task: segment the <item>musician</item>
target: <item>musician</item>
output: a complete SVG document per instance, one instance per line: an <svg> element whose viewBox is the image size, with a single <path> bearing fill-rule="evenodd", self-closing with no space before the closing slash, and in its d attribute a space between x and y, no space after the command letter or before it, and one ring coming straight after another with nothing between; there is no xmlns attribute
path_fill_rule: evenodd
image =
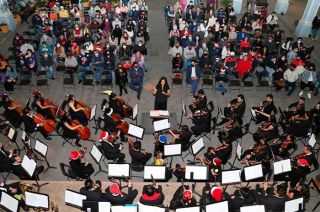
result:
<svg viewBox="0 0 320 212"><path fill-rule="evenodd" d="M0 167L0 172L6 172L11 170L12 164L14 161L14 150L10 148L8 151L4 150L4 147L2 143L0 143L0 162L1 160Z"/></svg>
<svg viewBox="0 0 320 212"><path fill-rule="evenodd" d="M222 200L226 200L226 192L223 192L223 191L220 187L214 186L211 188L210 184L207 181L206 184L203 189L202 191L202 195L200 199L200 205L204 206L207 205L221 202Z"/></svg>
<svg viewBox="0 0 320 212"><path fill-rule="evenodd" d="M202 109L204 110L196 111L196 112L192 114L192 121L194 124L195 125L191 127L191 130L195 136L197 136L201 134L203 132L205 132L209 130L211 126L211 112L207 109Z"/></svg>
<svg viewBox="0 0 320 212"><path fill-rule="evenodd" d="M224 109L224 116L222 116L222 118L223 120L216 125L220 126L229 121L228 117L229 118L231 118L233 116L235 116L239 121L239 123L242 123L242 118L245 112L246 105L244 97L242 94L239 94L236 99L233 99Z"/></svg>
<svg viewBox="0 0 320 212"><path fill-rule="evenodd" d="M101 201L102 199L101 181L99 180L98 179L95 183L92 179L88 178L89 179L86 179L84 183L84 187L81 188L79 193L84 195L88 198L85 199L88 201Z"/></svg>
<svg viewBox="0 0 320 212"><path fill-rule="evenodd" d="M181 144L181 150L183 151L187 151L189 148L190 144L190 140L192 136L192 132L190 131L188 126L187 125L183 125L182 127L181 125L181 131L173 130L175 131L169 130L170 133L173 137L173 143L177 144Z"/></svg>
<svg viewBox="0 0 320 212"><path fill-rule="evenodd" d="M143 191L141 196L139 202L144 205L155 206L159 206L163 204L165 197L164 193L162 191L162 187L163 186L155 184L146 185L143 187Z"/></svg>
<svg viewBox="0 0 320 212"><path fill-rule="evenodd" d="M307 145L305 145L303 151L303 153L298 155L293 158L293 166L292 170L289 174L289 177L291 184L292 187L296 185L299 181L309 173L310 173L311 166L313 165L315 169L318 169L319 167L319 163L316 158L311 146Z"/></svg>
<svg viewBox="0 0 320 212"><path fill-rule="evenodd" d="M35 90L31 92L34 98L32 105L36 112L42 114L45 118L54 120L55 118L52 113L50 109L50 108L54 107L50 105L48 106L44 106L44 102L45 100L42 96L42 95L39 90Z"/></svg>
<svg viewBox="0 0 320 212"><path fill-rule="evenodd" d="M81 161L84 156L86 149L78 151L72 151L70 154L69 159L69 163L71 167L72 170L76 176L80 178L85 179L89 178L94 172L94 169L91 163L85 163Z"/></svg>
<svg viewBox="0 0 320 212"><path fill-rule="evenodd" d="M303 114L301 110L301 115L300 113L295 115L290 118L285 128L286 132L294 135L295 136L302 136L306 135L306 131L307 133L310 126L311 122L309 115L305 112Z"/></svg>
<svg viewBox="0 0 320 212"><path fill-rule="evenodd" d="M18 113L16 109L20 107L22 107L22 105L11 106L11 105L14 101L12 99L11 100L7 94L3 94L2 97L2 106L3 106L5 110L3 114L8 121L15 127L19 127L21 124L22 120L22 116Z"/></svg>
<svg viewBox="0 0 320 212"><path fill-rule="evenodd" d="M255 110L263 112L270 115L273 111L275 115L277 113L277 109L274 104L273 97L273 95L272 94L268 94L266 97L266 100L265 100L261 102L259 107L252 107L253 110ZM257 113L255 118L256 120L256 124L258 124L262 122L263 121L267 121L268 119L269 118L259 113Z"/></svg>
<svg viewBox="0 0 320 212"><path fill-rule="evenodd" d="M173 196L172 201L171 199L169 208L172 210L174 210L178 208L193 207L197 205L197 202L194 196L193 197L193 193L188 185L181 185L176 191Z"/></svg>
<svg viewBox="0 0 320 212"><path fill-rule="evenodd" d="M303 97L299 97L299 98L298 102L293 103L288 106L284 112L287 121L293 116L295 116L299 114L304 114L305 110L305 98Z"/></svg>
<svg viewBox="0 0 320 212"><path fill-rule="evenodd" d="M278 135L278 131L276 123L276 117L273 115L264 114L263 112L257 111L258 112L267 116L269 120L260 125L258 129L253 135L253 139L257 142L262 139L269 140L273 139L274 137Z"/></svg>
<svg viewBox="0 0 320 212"><path fill-rule="evenodd" d="M252 191L247 187L241 187L240 189L235 191L234 194L230 197L229 202L230 211L240 211L240 207L249 205L253 205L255 200L252 194Z"/></svg>
<svg viewBox="0 0 320 212"><path fill-rule="evenodd" d="M69 113L71 117L72 120L78 120L83 126L87 126L88 124L88 120L85 115L84 110L85 112L85 108L82 107L76 108L77 103L78 103L74 95L68 94L66 97L66 102L68 105L69 109Z"/></svg>
<svg viewBox="0 0 320 212"><path fill-rule="evenodd" d="M163 159L163 153L161 152L156 152L154 157L154 161L153 165L158 166L166 166L166 172L165 181L169 181L172 177L173 173L174 170L172 168L165 164L165 163Z"/></svg>
<svg viewBox="0 0 320 212"><path fill-rule="evenodd" d="M128 189L128 193L126 193L122 192L118 181L115 181L114 183L113 181L105 191L105 199L107 199L111 204L116 206L119 205L132 204L138 193L139 192L135 189L133 189L133 183L132 185L131 181L126 181L126 182Z"/></svg>
<svg viewBox="0 0 320 212"><path fill-rule="evenodd" d="M171 94L169 85L166 77L161 77L158 83L153 87L153 91L152 92L155 97L154 108L154 110L167 110L167 106L168 96L169 98Z"/></svg>
<svg viewBox="0 0 320 212"><path fill-rule="evenodd" d="M191 105L189 105L189 108L191 111L193 113L198 110L201 110L207 107L207 98L203 89L200 89L197 94L197 95L194 96L194 99Z"/></svg>
<svg viewBox="0 0 320 212"><path fill-rule="evenodd" d="M308 202L310 198L310 195L309 186L305 184L301 183L297 183L295 187L291 188L290 183L289 181L287 184L287 191L290 191L287 194L287 195L289 199L294 199L301 198L303 197L305 202Z"/></svg>
<svg viewBox="0 0 320 212"><path fill-rule="evenodd" d="M104 154L105 155L107 159L113 160L117 162L123 162L125 157L125 154L120 151L123 149L123 145L121 144L115 144L116 137L112 134L105 131L102 131L100 135L100 139L101 145L100 145L103 150Z"/></svg>
<svg viewBox="0 0 320 212"><path fill-rule="evenodd" d="M313 121L315 129L314 133L316 136L320 135L320 102L318 102L315 106L315 107L311 109L310 114L312 118L311 118Z"/></svg>
<svg viewBox="0 0 320 212"><path fill-rule="evenodd" d="M112 92L109 96L109 108L112 108L113 109L113 113L119 114L122 118L126 116L125 115L123 108L122 108L118 106L118 102L120 98L116 94Z"/></svg>
<svg viewBox="0 0 320 212"><path fill-rule="evenodd" d="M196 157L196 160L200 160L201 164L203 165L207 165L209 166L208 171L209 169L208 180L208 181L213 182L221 182L221 174L222 166L221 168L222 160L220 158L216 158L216 157L211 160L205 159L207 158L200 157Z"/></svg>
<svg viewBox="0 0 320 212"><path fill-rule="evenodd" d="M270 152L267 145L267 140L263 139L261 139L258 144L256 144L252 146L242 154L241 159L241 163L243 163L247 165L248 166L258 163L269 158Z"/></svg>
<svg viewBox="0 0 320 212"><path fill-rule="evenodd" d="M23 121L25 128L26 133L31 134L35 132L36 131L40 132L43 137L47 140L51 140L52 138L48 136L47 132L44 129L43 125L39 124L36 124L34 119L36 119L36 117L35 117L37 114L29 108L26 108L25 110L25 114L23 117Z"/></svg>
<svg viewBox="0 0 320 212"><path fill-rule="evenodd" d="M152 155L151 153L147 152L141 150L141 143L140 141L136 141L134 142L127 138L129 145L129 153L132 159L131 162L131 164L135 164L144 165L151 159Z"/></svg>
<svg viewBox="0 0 320 212"><path fill-rule="evenodd" d="M35 179L39 180L38 177L38 175L44 171L44 166L37 166L34 172L33 176L30 177L24 169L21 164L22 164L22 160L23 160L21 156L17 155L14 156L14 161L12 165L12 173L18 177L22 180L35 180Z"/></svg>
<svg viewBox="0 0 320 212"><path fill-rule="evenodd" d="M229 143L230 143L235 140L239 137L241 137L242 131L241 125L235 115L234 117L229 118L229 121L225 123L223 127L218 133L218 138L221 143L225 140Z"/></svg>
<svg viewBox="0 0 320 212"><path fill-rule="evenodd" d="M62 137L70 139L74 139L76 140L75 145L79 147L83 147L82 146L80 143L80 137L76 131L79 128L84 126L80 124L75 126L72 126L72 121L70 117L66 113L61 117Z"/></svg>
<svg viewBox="0 0 320 212"><path fill-rule="evenodd" d="M272 143L271 147L274 154L274 155L279 156L282 158L284 158L289 157L289 153L288 151L296 146L296 145L294 142L294 136L291 135L293 134L288 134L284 136L282 136L280 137L275 139Z"/></svg>
<svg viewBox="0 0 320 212"><path fill-rule="evenodd" d="M232 152L232 144L228 143L227 140L223 140L223 145L219 147L215 148L211 147L208 147L207 151L204 155L204 157L210 161L211 161L215 158L219 158L222 162L223 164L227 162L227 160L230 156Z"/></svg>

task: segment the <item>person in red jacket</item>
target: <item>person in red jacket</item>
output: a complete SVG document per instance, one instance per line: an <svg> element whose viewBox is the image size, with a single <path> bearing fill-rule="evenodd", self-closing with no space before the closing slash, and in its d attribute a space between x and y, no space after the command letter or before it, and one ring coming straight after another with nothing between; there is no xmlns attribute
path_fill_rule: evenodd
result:
<svg viewBox="0 0 320 212"><path fill-rule="evenodd" d="M242 56L244 57L238 61L237 66L237 71L239 74L239 78L243 79L245 77L246 73L250 72L252 68L252 61L249 60L247 55L244 55L246 56Z"/></svg>
<svg viewBox="0 0 320 212"><path fill-rule="evenodd" d="M165 198L163 193L161 185L156 185L150 184L152 185L145 185L143 188L143 192L141 197L140 198L140 203L144 205L155 206L157 206L162 205Z"/></svg>
<svg viewBox="0 0 320 212"><path fill-rule="evenodd" d="M243 39L240 43L240 52L248 52L251 45L250 41L248 37L245 37L244 40Z"/></svg>

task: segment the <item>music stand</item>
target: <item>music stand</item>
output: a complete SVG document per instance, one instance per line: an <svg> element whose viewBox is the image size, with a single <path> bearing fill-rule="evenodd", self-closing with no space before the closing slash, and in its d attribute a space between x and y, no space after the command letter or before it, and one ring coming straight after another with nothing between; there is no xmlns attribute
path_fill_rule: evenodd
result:
<svg viewBox="0 0 320 212"><path fill-rule="evenodd" d="M170 160L171 160L170 164L171 164L174 156L180 156L183 161L182 154L182 145L180 144L165 144L164 147L164 156L167 156L171 158Z"/></svg>
<svg viewBox="0 0 320 212"><path fill-rule="evenodd" d="M206 205L205 210L207 212L215 211L224 212L229 212L228 203L228 201L224 201L222 202L216 203L208 205Z"/></svg>
<svg viewBox="0 0 320 212"><path fill-rule="evenodd" d="M179 128L181 128L183 119L183 116L187 116L187 114L186 105L185 105L183 100L181 100L181 104L182 108L181 112L180 123L178 124L179 126Z"/></svg>
<svg viewBox="0 0 320 212"><path fill-rule="evenodd" d="M257 115L254 109L250 108L251 116L251 118L249 122L249 127L252 121L257 121Z"/></svg>
<svg viewBox="0 0 320 212"><path fill-rule="evenodd" d="M17 130L13 129L15 128L9 127L8 131L7 129L6 137L13 143L15 143L16 146L20 153L20 151L21 151L16 141L17 136L18 134Z"/></svg>
<svg viewBox="0 0 320 212"><path fill-rule="evenodd" d="M44 174L48 169L52 168L53 169L57 169L57 167L51 166L48 161L46 155L47 157L48 147L48 146L44 144L44 143L37 139L36 138L35 148L34 146L35 151L39 154L44 158L47 165L47 167L44 171Z"/></svg>
<svg viewBox="0 0 320 212"><path fill-rule="evenodd" d="M248 181L256 179L263 177L263 175L262 164L258 164L256 165L244 167L244 171L245 181Z"/></svg>
<svg viewBox="0 0 320 212"><path fill-rule="evenodd" d="M100 162L101 162L101 157L102 159L103 155L100 151L98 147L94 144L92 147L91 152L90 150L90 154L94 160L97 164L99 168L99 170L93 175L95 176L100 172L106 173L107 175L107 171L103 170L102 170Z"/></svg>
<svg viewBox="0 0 320 212"><path fill-rule="evenodd" d="M149 211L156 212L165 212L166 210L167 209L156 206L152 206L144 205L139 202L138 203L139 212L151 212Z"/></svg>
<svg viewBox="0 0 320 212"><path fill-rule="evenodd" d="M7 192L2 191L1 193L0 206L2 208L6 211L13 212L18 212L19 210L19 201L15 198L6 193Z"/></svg>
<svg viewBox="0 0 320 212"><path fill-rule="evenodd" d="M132 177L131 176L131 169L130 164L126 163L119 164L115 163L108 163L108 177L111 178L115 178L119 179L120 185L121 188L121 179L128 178Z"/></svg>
<svg viewBox="0 0 320 212"><path fill-rule="evenodd" d="M49 210L49 195L41 193L30 192L26 191L28 192L25 192L25 201L27 206L34 208L40 209Z"/></svg>
<svg viewBox="0 0 320 212"><path fill-rule="evenodd" d="M240 207L240 212L258 212L256 211L261 212L265 212L265 206L263 205L251 205L253 206L248 206Z"/></svg>
<svg viewBox="0 0 320 212"><path fill-rule="evenodd" d="M316 149L315 147L317 144L317 142L314 134L311 134L310 139L308 141L308 145L310 145L311 146L314 151L315 149L317 156L317 160L319 156L320 147Z"/></svg>
<svg viewBox="0 0 320 212"><path fill-rule="evenodd" d="M145 129L141 127L137 126L133 124L129 124L128 135L132 136L138 139L143 139Z"/></svg>
<svg viewBox="0 0 320 212"><path fill-rule="evenodd" d="M188 180L196 182L192 185L192 191L200 197L202 196L197 192L195 190L196 185L197 181L207 181L208 179L208 167L203 165L187 165L185 171L185 179Z"/></svg>
<svg viewBox="0 0 320 212"><path fill-rule="evenodd" d="M32 178L35 173L36 167L37 167L37 163L32 159L31 159L26 155L24 155L24 157L22 161L21 166L30 178ZM39 175L35 176L35 180L36 184L31 184L37 187L37 192L39 192L41 187L50 184L48 183L39 184L38 179Z"/></svg>
<svg viewBox="0 0 320 212"><path fill-rule="evenodd" d="M144 168L144 180L166 180L166 166L161 166L145 165Z"/></svg>
<svg viewBox="0 0 320 212"><path fill-rule="evenodd" d="M78 192L72 190L66 189L65 192L65 201L66 205L67 205L78 208L82 208L83 206L83 200L86 200L87 198L86 196L81 194Z"/></svg>
<svg viewBox="0 0 320 212"><path fill-rule="evenodd" d="M111 211L114 212L138 212L138 205L134 204L127 204L129 205L121 206L111 206Z"/></svg>
<svg viewBox="0 0 320 212"><path fill-rule="evenodd" d="M153 123L154 127L154 131L156 132L168 129L171 127L168 119L161 119L163 120L154 121Z"/></svg>
<svg viewBox="0 0 320 212"><path fill-rule="evenodd" d="M239 168L234 166L236 160L237 158L239 162L241 159L243 148L239 142L239 140L237 143L236 154L232 163L232 165L229 161L228 163L232 166L230 167L233 168L239 169Z"/></svg>
<svg viewBox="0 0 320 212"><path fill-rule="evenodd" d="M274 176L275 175L281 174L285 173L290 172L292 168L291 165L291 161L290 159L287 159L279 161L273 163Z"/></svg>
<svg viewBox="0 0 320 212"><path fill-rule="evenodd" d="M136 124L137 126L138 124L138 112L139 106L137 103L133 108L132 120L134 120Z"/></svg>
<svg viewBox="0 0 320 212"><path fill-rule="evenodd" d="M176 212L200 212L200 206L195 206L193 207L182 208L178 208L177 207Z"/></svg>
<svg viewBox="0 0 320 212"><path fill-rule="evenodd" d="M111 210L111 206L110 202L103 202L93 201L83 200L82 207L82 211L86 211L99 212L109 212Z"/></svg>
<svg viewBox="0 0 320 212"><path fill-rule="evenodd" d="M191 144L191 151L194 157L193 162L195 162L195 158L197 154L205 148L203 137L200 137L198 140ZM190 153L190 149L188 153L189 154L186 154L183 158L183 159L189 155Z"/></svg>
<svg viewBox="0 0 320 212"><path fill-rule="evenodd" d="M88 120L92 121L90 120L94 120L94 125L96 125L92 128L95 129L95 134L97 134L98 129L99 131L98 120L96 118L96 114L97 104L95 104L94 107L91 108L90 115L90 119Z"/></svg>
<svg viewBox="0 0 320 212"><path fill-rule="evenodd" d="M290 212L303 211L305 209L304 204L304 200L302 196L301 198L299 198L291 200L285 202L285 212Z"/></svg>

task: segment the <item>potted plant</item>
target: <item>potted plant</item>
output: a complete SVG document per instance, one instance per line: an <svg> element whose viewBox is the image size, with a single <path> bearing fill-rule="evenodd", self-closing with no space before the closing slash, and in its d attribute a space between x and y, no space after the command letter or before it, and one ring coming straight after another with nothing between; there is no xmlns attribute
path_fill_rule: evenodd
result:
<svg viewBox="0 0 320 212"><path fill-rule="evenodd" d="M221 4L225 7L227 7L230 3L234 2L231 0L221 0Z"/></svg>
<svg viewBox="0 0 320 212"><path fill-rule="evenodd" d="M0 31L3 33L8 33L9 29L8 30L8 25L5 23L1 23L0 26Z"/></svg>
<svg viewBox="0 0 320 212"><path fill-rule="evenodd" d="M90 5L90 1L88 0L81 0L82 7L85 8L89 8Z"/></svg>

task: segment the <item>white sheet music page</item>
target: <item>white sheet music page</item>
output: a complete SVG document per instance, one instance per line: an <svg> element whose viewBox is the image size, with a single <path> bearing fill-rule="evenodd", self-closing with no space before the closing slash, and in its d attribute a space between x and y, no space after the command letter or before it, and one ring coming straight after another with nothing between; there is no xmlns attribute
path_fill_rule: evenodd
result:
<svg viewBox="0 0 320 212"><path fill-rule="evenodd" d="M19 201L5 192L1 192L1 196L0 205L4 206L6 208L12 212L16 212L18 211L18 207Z"/></svg>
<svg viewBox="0 0 320 212"><path fill-rule="evenodd" d="M232 170L228 171L222 171L222 184L239 183L241 182L241 170Z"/></svg>
<svg viewBox="0 0 320 212"><path fill-rule="evenodd" d="M40 194L39 194L28 192L25 193L26 199L26 204L29 206L44 208L49 208L49 200L48 196Z"/></svg>
<svg viewBox="0 0 320 212"><path fill-rule="evenodd" d="M126 177L130 177L130 168L129 164L110 164L109 162L108 167L108 175L114 177L120 177L124 176Z"/></svg>
<svg viewBox="0 0 320 212"><path fill-rule="evenodd" d="M83 200L86 200L86 196L69 190L65 190L65 203L66 203L80 207L84 206L83 205Z"/></svg>
<svg viewBox="0 0 320 212"><path fill-rule="evenodd" d="M139 212L165 212L165 208L155 207L157 206L152 206L144 205L139 202L138 204L139 210Z"/></svg>
<svg viewBox="0 0 320 212"><path fill-rule="evenodd" d="M164 145L164 155L167 156L181 155L181 144L171 144L167 145Z"/></svg>
<svg viewBox="0 0 320 212"><path fill-rule="evenodd" d="M265 208L264 205L252 205L254 206L250 206L240 207L240 212L265 212Z"/></svg>
<svg viewBox="0 0 320 212"><path fill-rule="evenodd" d="M159 111L157 110L151 110L150 113L150 117L156 117L160 116L159 113Z"/></svg>
<svg viewBox="0 0 320 212"><path fill-rule="evenodd" d="M214 203L216 204L211 204L206 206L206 211L212 211L225 212L229 212L228 203L228 201L222 201L224 202Z"/></svg>
<svg viewBox="0 0 320 212"><path fill-rule="evenodd" d="M144 129L135 125L131 124L129 124L128 134L138 138L142 138L143 137Z"/></svg>
<svg viewBox="0 0 320 212"><path fill-rule="evenodd" d="M9 139L12 140L16 131L12 128L10 128L7 136L8 136Z"/></svg>
<svg viewBox="0 0 320 212"><path fill-rule="evenodd" d="M90 120L91 120L95 117L97 105L96 105L91 109L90 114Z"/></svg>
<svg viewBox="0 0 320 212"><path fill-rule="evenodd" d="M163 180L165 179L166 167L164 166L144 166L144 179L150 180L151 178L151 174L155 180Z"/></svg>
<svg viewBox="0 0 320 212"><path fill-rule="evenodd" d="M138 212L138 207L136 206L112 206L111 208L111 212Z"/></svg>
<svg viewBox="0 0 320 212"><path fill-rule="evenodd" d="M133 112L132 119L136 119L136 117L138 114L138 104L136 104L133 109Z"/></svg>
<svg viewBox="0 0 320 212"><path fill-rule="evenodd" d="M302 207L303 207L303 202L303 198L300 198L291 200L285 202L285 212L294 212L299 211L299 205L302 205ZM305 209L303 208L302 208L300 209Z"/></svg>
<svg viewBox="0 0 320 212"><path fill-rule="evenodd" d="M244 168L245 172L245 179L248 180L256 179L262 177L263 177L262 166L261 164L257 164L259 165L249 166L251 167L246 167Z"/></svg>
<svg viewBox="0 0 320 212"><path fill-rule="evenodd" d="M111 206L110 202L98 202L98 211L101 212L109 212L111 208Z"/></svg>
<svg viewBox="0 0 320 212"><path fill-rule="evenodd" d="M162 116L169 116L169 111L165 110L159 110L159 115Z"/></svg>
<svg viewBox="0 0 320 212"><path fill-rule="evenodd" d="M273 163L274 169L274 173L275 175L291 171L291 163L290 159L286 159L284 160L278 161Z"/></svg>
<svg viewBox="0 0 320 212"><path fill-rule="evenodd" d="M204 144L203 137L199 138L193 145L192 143L192 151L195 156L204 146Z"/></svg>
<svg viewBox="0 0 320 212"><path fill-rule="evenodd" d="M35 146L35 150L36 150L41 154L44 156L46 156L48 148L45 144L38 140L36 140Z"/></svg>
<svg viewBox="0 0 320 212"><path fill-rule="evenodd" d="M161 120L153 122L154 126L154 131L159 131L170 128L170 124L168 120L169 119L165 119Z"/></svg>
<svg viewBox="0 0 320 212"><path fill-rule="evenodd" d="M96 145L93 145L92 148L91 152L90 152L92 156L93 156L97 163L99 163L101 159L102 155L100 151L99 150Z"/></svg>
<svg viewBox="0 0 320 212"><path fill-rule="evenodd" d="M29 175L29 176L33 176L37 164L36 163L33 159L31 159L26 155L25 154L22 162L21 165Z"/></svg>
<svg viewBox="0 0 320 212"><path fill-rule="evenodd" d="M207 166L199 166L191 165L187 165L186 167L185 178L187 179L191 179L191 173L193 173L193 180L207 180L208 169Z"/></svg>
<svg viewBox="0 0 320 212"><path fill-rule="evenodd" d="M308 142L308 144L312 147L314 147L316 143L315 135L313 134L312 134Z"/></svg>
<svg viewBox="0 0 320 212"><path fill-rule="evenodd" d="M184 208L176 209L176 212L200 212L200 207L187 207L189 208Z"/></svg>

